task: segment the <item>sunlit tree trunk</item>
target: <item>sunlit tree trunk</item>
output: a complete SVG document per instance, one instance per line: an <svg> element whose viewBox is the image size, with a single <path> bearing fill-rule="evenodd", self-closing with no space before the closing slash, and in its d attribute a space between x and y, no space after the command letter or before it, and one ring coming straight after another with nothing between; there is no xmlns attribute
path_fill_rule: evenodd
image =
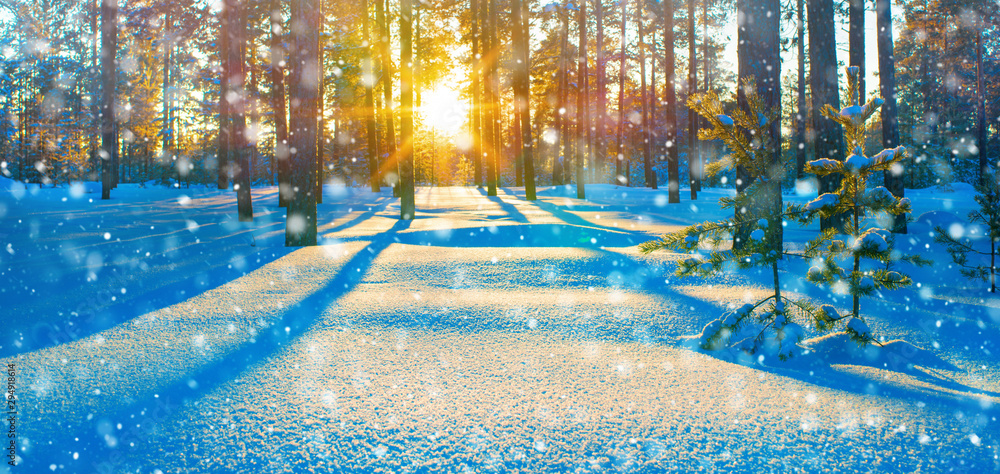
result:
<svg viewBox="0 0 1000 474"><path fill-rule="evenodd" d="M569 23L568 14L568 1L565 0L559 11L561 21L559 65L558 103L556 113L556 128L559 133L560 144L556 144L557 154L553 161L553 185L567 184L568 173L567 168L570 157L570 144L571 139L569 131L568 108L568 64L567 57L569 53L568 38Z"/></svg>
<svg viewBox="0 0 1000 474"><path fill-rule="evenodd" d="M526 1L523 5L520 0L513 0L514 22L514 49L519 61L515 73L517 86L515 103L515 107L519 118L518 122L519 128L515 133L519 134L522 148L521 155L526 200L536 200L534 154L533 141L531 131L530 108L530 72L530 31L528 27L529 6Z"/></svg>
<svg viewBox="0 0 1000 474"><path fill-rule="evenodd" d="M646 49L643 10L641 2L637 9L638 37L638 46L640 69L640 93L642 120L641 141L642 139L643 160L644 186L651 187L651 176L652 172L651 163L651 140L649 128L649 102L648 91L646 81Z"/></svg>
<svg viewBox="0 0 1000 474"><path fill-rule="evenodd" d="M883 147L892 148L899 146L900 142L899 138L895 75L895 66L892 30L891 0L876 0L877 28L877 44L879 59L879 71L880 93L885 102L880 109L882 128ZM903 175L904 170L900 169L898 174L891 171L884 173L884 183L887 189L894 195L898 197L904 197ZM894 219L891 227L893 232L904 234L908 231L905 216L890 216Z"/></svg>
<svg viewBox="0 0 1000 474"><path fill-rule="evenodd" d="M229 188L230 167L232 115L230 99L229 95L231 91L230 82L232 74L232 67L230 54L231 32L232 28L230 24L231 16L226 8L230 2L223 1L223 10L219 17L220 26L219 33L219 52L222 73L220 78L219 111L219 129L217 153L217 188L223 190Z"/></svg>
<svg viewBox="0 0 1000 474"><path fill-rule="evenodd" d="M413 70L412 25L413 17L412 0L401 0L400 10L400 48L401 52L400 95L401 135L400 166L400 207L401 219L408 220L415 218L414 182L413 165L413 145L414 141L413 130Z"/></svg>
<svg viewBox="0 0 1000 474"><path fill-rule="evenodd" d="M489 25L487 31L490 37L491 55L489 77L491 82L490 86L492 91L491 122L494 129L493 134L494 138L491 153L494 164L494 174L495 188L502 186L502 169L501 164L503 145L502 123L503 119L502 94L500 89L499 63L501 47L501 40L497 33L498 29L499 8L496 0L489 0Z"/></svg>
<svg viewBox="0 0 1000 474"><path fill-rule="evenodd" d="M392 79L393 69L389 46L390 42L389 32L383 0L375 0L376 6L376 18L379 25L379 41L380 59L384 102L383 115L386 142L385 146L387 155L387 159L382 163L381 174L391 173L393 177L388 184L392 185L394 197L398 197L398 162L392 104Z"/></svg>
<svg viewBox="0 0 1000 474"><path fill-rule="evenodd" d="M672 1L663 2L663 10L662 19L663 23L664 63L665 86L664 90L665 130L665 140L668 177L668 203L679 203L679 149L677 141L677 101L675 85L674 20L674 9ZM689 171L692 183L696 180L693 162L689 162ZM692 184L691 198L696 199L696 189Z"/></svg>
<svg viewBox="0 0 1000 474"><path fill-rule="evenodd" d="M697 193L701 191L702 165L698 147L697 134L699 119L697 114L689 111L688 132L688 143L689 165L692 171L691 195L693 200L697 198ZM687 4L688 14L687 20L689 49L689 66L687 86L688 97L697 92L697 61L695 27L695 0L688 0ZM667 4L671 2L663 2Z"/></svg>
<svg viewBox="0 0 1000 474"><path fill-rule="evenodd" d="M597 182L601 180L605 168L607 124L606 114L607 110L606 63L604 53L604 9L603 0L595 0L596 33L596 62L597 70L596 74L597 88L596 121L596 133L593 152L594 156L593 181Z"/></svg>
<svg viewBox="0 0 1000 474"><path fill-rule="evenodd" d="M235 160L234 173L234 187L237 192L239 221L253 221L253 216L251 192L250 166L247 140L245 135L246 125L246 109L247 105L245 85L246 69L245 53L246 7L242 0L226 0L223 14L228 16L229 36L227 53L230 73L227 79L228 89L227 95L232 94L233 100L226 98L230 108L229 154L231 160Z"/></svg>
<svg viewBox="0 0 1000 474"><path fill-rule="evenodd" d="M827 0L808 0L809 49L812 101L812 121L815 132L815 158L843 159L844 144L840 126L820 113L821 107L825 104L829 104L840 111L840 99L838 91L838 75L836 57L830 52L836 50L833 4ZM840 179L832 174L819 179L819 193L833 192L840 186ZM821 218L821 229L835 228L842 229L844 216L835 216L828 219Z"/></svg>
<svg viewBox="0 0 1000 474"><path fill-rule="evenodd" d="M495 142L499 139L496 133L495 121L496 113L496 92L493 82L493 68L492 64L495 60L495 47L494 43L495 37L490 30L494 25L490 18L492 14L490 10L496 7L488 0L484 0L480 12L483 26L483 52L484 60L482 64L484 93L483 100L483 135L484 149L483 156L486 166L486 173L487 195L496 196L497 170L496 166L497 162L494 155L496 148Z"/></svg>
<svg viewBox="0 0 1000 474"><path fill-rule="evenodd" d="M977 23L978 28L975 32L976 38L976 77L977 87L976 100L977 126L978 168L978 176L980 184L984 184L987 178L989 165L988 154L989 143L987 139L987 134L985 104L986 97L984 87L983 54L983 27L982 22L980 19Z"/></svg>
<svg viewBox="0 0 1000 474"><path fill-rule="evenodd" d="M584 141L589 130L589 118L586 95L588 71L587 67L587 36L586 13L586 2L580 2L577 6L577 18L579 34L578 54L577 95L577 110L578 122L577 133L575 138L577 143L575 156L577 197L585 200L585 187L584 166L589 148Z"/></svg>
<svg viewBox="0 0 1000 474"><path fill-rule="evenodd" d="M172 50L170 34L172 26L172 17L169 11L164 14L164 24L162 40L163 56L163 66L162 89L161 97L162 101L161 131L162 133L162 151L165 163L169 166L172 161L171 144L173 134L170 113L171 106L170 99L170 67L172 58L171 54Z"/></svg>
<svg viewBox="0 0 1000 474"><path fill-rule="evenodd" d="M275 132L275 138L274 159L277 164L277 170L279 194L279 206L286 207L288 197L291 193L290 184L290 167L288 133L288 126L286 114L286 103L284 69L281 64L285 54L285 49L282 44L282 37L281 4L279 0L271 0L270 9L270 20L271 32L270 37L271 59L270 67L272 86L272 93L271 102Z"/></svg>
<svg viewBox="0 0 1000 474"><path fill-rule="evenodd" d="M367 145L366 156L369 166L369 179L372 193L380 192L378 153L378 142L373 92L373 88L375 79L373 67L373 58L371 52L369 28L369 11L368 0L362 0L364 13L362 17L363 29L363 58L364 76L363 81L365 88L364 108L367 136Z"/></svg>
<svg viewBox="0 0 1000 474"><path fill-rule="evenodd" d="M471 68L472 126L473 153L474 181L477 186L482 187L484 178L483 169L483 156L482 97L481 75L482 67L480 34L481 36L480 0L470 0L471 8L471 18L472 64Z"/></svg>
<svg viewBox="0 0 1000 474"><path fill-rule="evenodd" d="M615 184L622 184L629 186L629 177L623 174L623 163L625 159L624 142L625 111L624 100L624 86L627 62L626 51L627 9L627 0L620 0L621 4L620 54L618 105L619 109L618 119L616 151L615 166Z"/></svg>
<svg viewBox="0 0 1000 474"><path fill-rule="evenodd" d="M324 68L324 58L325 48L322 40L324 32L325 22L324 13L322 9L322 0L318 0L317 8L320 16L319 23L319 31L317 37L318 68L317 73L318 86L317 91L317 118L318 122L317 129L316 181L315 185L316 191L316 200L317 204L322 204L323 184L326 173L324 152L325 153L327 129L324 112L325 75Z"/></svg>
<svg viewBox="0 0 1000 474"><path fill-rule="evenodd" d="M291 24L302 26L292 28L293 46L290 57L292 69L289 79L291 91L290 123L291 133L291 147L295 150L290 156L292 172L291 176L292 196L288 203L286 226L286 246L312 246L317 244L316 174L317 142L318 71L319 67L318 38L320 16L318 0L291 0Z"/></svg>

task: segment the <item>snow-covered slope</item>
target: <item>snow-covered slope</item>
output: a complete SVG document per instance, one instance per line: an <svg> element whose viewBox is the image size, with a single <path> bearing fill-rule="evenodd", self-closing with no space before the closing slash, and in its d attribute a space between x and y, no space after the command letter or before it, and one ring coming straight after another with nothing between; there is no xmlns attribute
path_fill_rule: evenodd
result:
<svg viewBox="0 0 1000 474"><path fill-rule="evenodd" d="M538 201L526 202L520 189L504 189L498 198L470 188L418 189L416 220L399 222L397 201L384 194L329 185L320 212L322 247L284 249L284 219L273 188L254 190L256 222L237 223L234 194L207 189L119 188L109 203L77 188L19 188L6 183L0 192L0 300L0 355L17 366L19 456L28 468L98 471L288 472L292 471L403 472L513 471L602 472L712 471L775 472L799 471L1000 471L999 375L1000 303L961 278L929 234L933 225L964 225L972 191L908 191L920 220L898 242L938 262L914 275L920 287L862 302L870 327L887 342L883 349L849 350L834 336L808 341L810 353L789 363L767 360L726 360L691 349L684 338L761 289L765 276L734 274L710 280L677 280L671 273L677 254L639 255L635 245L659 234L719 215L716 199L729 190L706 190L698 201L667 205L665 191L588 185L588 201L576 200L574 188L543 188ZM848 300L786 277L791 292L842 308ZM816 230L789 227L785 241L801 246ZM804 274L808 262L787 262L786 272ZM788 198L806 202L816 194Z"/></svg>

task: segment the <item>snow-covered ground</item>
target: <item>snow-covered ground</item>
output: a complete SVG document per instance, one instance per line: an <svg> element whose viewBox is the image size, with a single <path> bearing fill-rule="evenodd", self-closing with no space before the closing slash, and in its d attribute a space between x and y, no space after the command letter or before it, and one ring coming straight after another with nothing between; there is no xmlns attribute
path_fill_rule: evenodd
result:
<svg viewBox="0 0 1000 474"><path fill-rule="evenodd" d="M588 185L588 201L576 200L574 188L542 188L538 202L525 201L521 189L502 189L499 198L473 188L418 188L416 220L400 222L398 199L328 184L320 210L321 247L283 248L284 219L273 187L254 190L255 222L238 223L234 192L122 185L107 202L89 185L42 190L1 180L0 190L0 358L16 367L17 414L16 439L19 467L0 466L0 472L68 471L73 472L298 472L447 472L874 471L879 472L1000 471L1000 301L962 278L930 234L933 224L972 234L964 218L974 205L971 189L907 191L919 218L897 245L936 260L935 266L911 271L920 286L862 301L862 310L876 335L896 341L877 351L847 351L837 335L810 342L811 355L789 363L763 359L731 361L689 348L685 340L725 310L766 289L767 275L733 274L707 280L679 280L671 274L677 253L638 254L637 244L683 226L721 216L716 200L730 190L705 190L697 200L667 205L665 191ZM844 310L850 301L801 280L809 263L788 261L785 290ZM785 242L799 246L817 232L789 225Z"/></svg>

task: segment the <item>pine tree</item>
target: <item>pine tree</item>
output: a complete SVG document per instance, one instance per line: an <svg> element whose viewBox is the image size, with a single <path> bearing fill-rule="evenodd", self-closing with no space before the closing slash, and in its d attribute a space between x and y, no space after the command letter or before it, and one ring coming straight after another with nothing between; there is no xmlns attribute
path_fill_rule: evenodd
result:
<svg viewBox="0 0 1000 474"><path fill-rule="evenodd" d="M840 186L832 192L820 194L817 198L802 206L789 206L787 214L799 216L800 223L807 224L816 219L844 215L843 235L838 235L836 227L824 229L817 238L807 244L804 254L807 259L821 259L823 264L810 268L806 278L815 284L827 285L836 290L845 291L852 296L851 318L847 325L847 333L861 345L874 341L868 326L860 315L860 297L873 295L881 291L898 289L912 284L912 280L906 275L892 269L897 262L907 262L917 265L925 265L931 263L916 255L901 255L894 251L894 236L890 231L879 226L870 219L881 212L899 216L911 212L909 199L895 197L889 190L882 186L867 190L867 182L887 171L905 158L905 148L886 149L871 157L864 154L865 124L884 102L881 98L873 98L863 106L858 103L859 71L857 67L847 67L847 98L850 105L839 111L827 104L822 110L824 116L840 124L844 130L844 140L851 155L842 161L824 157L808 163L806 171L821 177L838 175ZM847 269L840 266L845 259L851 264Z"/></svg>
<svg viewBox="0 0 1000 474"><path fill-rule="evenodd" d="M792 168L793 161L776 161L773 155L776 148L771 141L770 126L780 118L780 108L767 108L752 77L741 83L748 109L737 108L730 116L723 113L722 104L715 92L695 94L689 99L689 106L712 126L699 132L701 140L722 140L731 153L708 165L705 170L709 177L740 166L752 179L751 184L734 198L721 198L721 206L726 209L746 209L729 219L698 224L639 245L643 254L667 248L695 255L680 262L675 273L680 277L717 275L734 268L742 270L768 266L772 272L773 292L765 298L727 313L704 328L700 341L703 349L716 350L728 347L751 354L767 353L785 360L794 355L797 343L805 333L803 324L829 330L833 321L827 315L833 311L832 307L817 308L808 302L793 300L782 294L778 264L784 256L780 236L784 214L772 195L780 192L780 183ZM721 249L722 243L737 234L749 234L750 238L744 245L727 250ZM713 250L707 256L701 251L704 244Z"/></svg>
<svg viewBox="0 0 1000 474"><path fill-rule="evenodd" d="M1000 177L994 173L991 177L987 177L984 182L975 186L979 194L974 198L980 208L968 214L970 222L978 222L986 225L990 246L989 252L981 251L973 247L971 239L952 235L949 231L939 227L934 228L936 232L935 241L944 244L954 263L959 266L961 274L967 278L985 281L989 278L991 294L996 292L996 258L997 250L996 245L1000 238ZM989 265L979 264L970 264L968 258L970 253L982 256L989 255Z"/></svg>

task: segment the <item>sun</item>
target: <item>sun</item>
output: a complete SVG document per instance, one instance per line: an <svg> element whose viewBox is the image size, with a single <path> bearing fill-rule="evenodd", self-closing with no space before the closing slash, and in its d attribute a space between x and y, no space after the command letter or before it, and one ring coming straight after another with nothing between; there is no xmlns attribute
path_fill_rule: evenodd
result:
<svg viewBox="0 0 1000 474"><path fill-rule="evenodd" d="M422 94L422 102L418 112L424 125L433 129L438 133L451 136L457 136L462 130L466 123L468 104L461 97L459 92L448 85L439 85L434 88Z"/></svg>

